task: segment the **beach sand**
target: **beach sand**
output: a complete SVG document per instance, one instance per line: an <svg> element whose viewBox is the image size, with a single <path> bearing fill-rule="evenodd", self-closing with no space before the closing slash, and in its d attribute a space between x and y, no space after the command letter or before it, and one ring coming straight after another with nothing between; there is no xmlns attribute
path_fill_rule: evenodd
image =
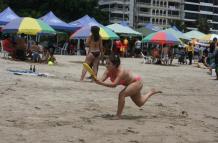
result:
<svg viewBox="0 0 218 143"><path fill-rule="evenodd" d="M51 77L45 77L22 75L15 75L7 70L10 69L28 70L31 63L0 59L0 143L218 143L218 82L208 74L208 70L198 68L193 65L182 65L166 66L142 64L142 59L128 58L121 60L123 66L142 76L144 85L142 91L144 93L153 88L161 89L163 93L152 96L144 106L140 108L133 103L130 98L126 98L126 102L123 114L123 119L119 120L112 120L113 115L116 113L118 92L124 87L109 88L101 86L87 80L84 82L79 82L84 56L56 56L58 64L53 66L49 66L45 64L36 64L36 70L54 75ZM100 65L98 76L102 75L105 67Z"/></svg>

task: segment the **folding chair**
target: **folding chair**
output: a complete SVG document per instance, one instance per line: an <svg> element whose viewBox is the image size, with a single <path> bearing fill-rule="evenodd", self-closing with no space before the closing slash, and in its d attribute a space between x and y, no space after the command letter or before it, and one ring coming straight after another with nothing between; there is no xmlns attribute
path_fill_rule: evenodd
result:
<svg viewBox="0 0 218 143"><path fill-rule="evenodd" d="M7 58L8 60L9 56L9 53L8 52L4 50L3 43L2 39L0 42L1 44L1 54L3 58Z"/></svg>
<svg viewBox="0 0 218 143"><path fill-rule="evenodd" d="M62 48L61 49L61 55L66 55L67 54L68 42L65 42Z"/></svg>

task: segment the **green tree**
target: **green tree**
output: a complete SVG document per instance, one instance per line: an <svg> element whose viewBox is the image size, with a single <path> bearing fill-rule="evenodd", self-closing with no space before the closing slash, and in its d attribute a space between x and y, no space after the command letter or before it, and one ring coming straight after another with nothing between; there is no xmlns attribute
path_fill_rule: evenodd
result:
<svg viewBox="0 0 218 143"><path fill-rule="evenodd" d="M172 20L169 22L171 26L176 26L180 31L185 32L187 31L187 28L184 22L185 21L179 20Z"/></svg>
<svg viewBox="0 0 218 143"><path fill-rule="evenodd" d="M210 32L210 24L209 24L207 19L203 17L199 18L197 21L196 19L196 24L199 31L204 33L207 34Z"/></svg>
<svg viewBox="0 0 218 143"><path fill-rule="evenodd" d="M3 10L9 6L14 10L16 14L23 17L27 16L31 17L38 18L44 15L50 11L52 11L55 15L61 19L66 22L70 22L75 20L87 14L92 17L93 17L98 21L103 24L108 24L107 14L106 13L101 11L98 6L98 0L25 0L27 1L21 0L0 0L0 9Z"/></svg>

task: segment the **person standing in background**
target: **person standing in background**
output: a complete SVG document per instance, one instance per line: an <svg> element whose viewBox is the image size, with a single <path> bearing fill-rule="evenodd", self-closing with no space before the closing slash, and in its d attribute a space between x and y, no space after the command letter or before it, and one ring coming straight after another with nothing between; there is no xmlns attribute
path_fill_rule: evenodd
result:
<svg viewBox="0 0 218 143"><path fill-rule="evenodd" d="M188 47L187 45L186 50L188 55L189 61L189 65L192 65L192 61L194 52L194 48L191 42L189 42Z"/></svg>

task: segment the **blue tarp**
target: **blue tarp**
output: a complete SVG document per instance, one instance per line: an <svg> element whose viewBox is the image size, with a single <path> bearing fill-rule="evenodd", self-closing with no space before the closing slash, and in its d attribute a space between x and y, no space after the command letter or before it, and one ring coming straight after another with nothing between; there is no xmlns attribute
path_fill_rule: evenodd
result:
<svg viewBox="0 0 218 143"><path fill-rule="evenodd" d="M50 12L45 15L44 16L39 18L40 19L44 22L46 23L56 30L72 31L74 31L78 29L79 28L81 28L77 26L73 26L61 20L57 17L55 16L53 12L50 11Z"/></svg>
<svg viewBox="0 0 218 143"><path fill-rule="evenodd" d="M15 15L14 11L9 7L7 8L3 11L0 13L0 25L5 25L11 21L17 18L19 18L19 17L16 13Z"/></svg>
<svg viewBox="0 0 218 143"><path fill-rule="evenodd" d="M163 30L157 26L155 26L151 23L147 23L145 26L145 28L158 32L157 31Z"/></svg>
<svg viewBox="0 0 218 143"><path fill-rule="evenodd" d="M100 24L95 20L95 19L90 17L87 15L84 16L77 20L73 21L69 23L70 25L75 26L82 27L88 25L88 23L92 22Z"/></svg>
<svg viewBox="0 0 218 143"><path fill-rule="evenodd" d="M183 34L183 32L182 32L174 25L172 28L177 31Z"/></svg>

